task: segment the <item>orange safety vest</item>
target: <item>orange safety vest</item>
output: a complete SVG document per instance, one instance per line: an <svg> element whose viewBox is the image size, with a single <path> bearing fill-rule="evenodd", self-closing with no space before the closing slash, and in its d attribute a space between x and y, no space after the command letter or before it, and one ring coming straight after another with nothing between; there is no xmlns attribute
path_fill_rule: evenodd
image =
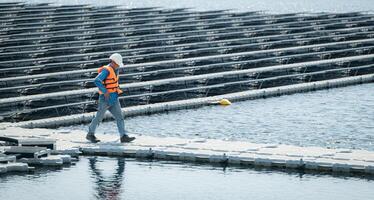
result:
<svg viewBox="0 0 374 200"><path fill-rule="evenodd" d="M114 71L114 70L112 67L108 66L103 66L98 69L98 73L102 73L100 72L105 68L109 73L105 80L102 82L105 87L109 93L118 92L116 93L120 94L124 92L119 88L119 81L118 77ZM104 94L100 91L99 89L99 94Z"/></svg>

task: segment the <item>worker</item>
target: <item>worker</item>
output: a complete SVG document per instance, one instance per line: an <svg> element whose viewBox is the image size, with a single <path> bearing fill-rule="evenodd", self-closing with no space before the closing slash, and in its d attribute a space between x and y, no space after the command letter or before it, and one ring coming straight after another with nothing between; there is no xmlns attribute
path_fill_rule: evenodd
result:
<svg viewBox="0 0 374 200"><path fill-rule="evenodd" d="M95 143L99 142L100 140L96 138L95 133L96 128L103 118L107 109L113 115L117 123L118 130L120 135L120 142L123 143L134 141L135 137L129 137L125 130L124 118L122 114L121 107L118 97L122 92L119 87L119 68L124 67L122 60L122 56L118 53L114 53L109 57L110 61L108 65L100 67L98 70L98 74L94 82L99 89L98 111L89 126L89 129L85 139L90 140L88 141Z"/></svg>

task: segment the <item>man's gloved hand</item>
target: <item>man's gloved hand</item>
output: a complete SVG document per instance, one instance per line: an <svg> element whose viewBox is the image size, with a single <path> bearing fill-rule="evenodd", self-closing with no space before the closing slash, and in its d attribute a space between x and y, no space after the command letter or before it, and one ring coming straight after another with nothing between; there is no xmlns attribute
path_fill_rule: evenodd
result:
<svg viewBox="0 0 374 200"><path fill-rule="evenodd" d="M108 91L105 93L104 94L105 101L109 102L107 101L109 101L110 93Z"/></svg>

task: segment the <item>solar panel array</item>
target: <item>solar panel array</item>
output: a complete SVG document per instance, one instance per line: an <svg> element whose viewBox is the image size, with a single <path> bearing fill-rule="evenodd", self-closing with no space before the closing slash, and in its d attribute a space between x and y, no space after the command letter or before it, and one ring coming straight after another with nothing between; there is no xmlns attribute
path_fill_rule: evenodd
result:
<svg viewBox="0 0 374 200"><path fill-rule="evenodd" d="M97 68L110 62L107 57L116 52L122 54L126 67L121 71L120 80L124 95L120 97L120 104L125 107L205 97L244 91L369 74L374 73L373 51L374 45L374 14L356 12L344 13L307 13L269 14L261 12L235 12L223 10L200 12L183 9L146 8L126 9L114 6L100 7L88 5L68 5L9 3L0 3L0 111L1 121L25 121L92 112L96 110L97 90L92 80L97 74Z"/></svg>

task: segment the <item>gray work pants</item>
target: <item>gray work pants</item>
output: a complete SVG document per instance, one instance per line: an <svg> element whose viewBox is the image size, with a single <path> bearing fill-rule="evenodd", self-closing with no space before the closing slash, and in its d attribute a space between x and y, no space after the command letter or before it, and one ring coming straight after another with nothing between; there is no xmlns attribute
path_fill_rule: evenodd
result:
<svg viewBox="0 0 374 200"><path fill-rule="evenodd" d="M108 102L105 100L104 95L100 95L99 97L98 110L95 117L94 117L89 126L89 129L88 134L90 135L94 135L95 133L96 128L103 119L104 116L106 111L107 111L108 109L115 119L117 123L117 126L120 136L127 135L125 129L124 119L122 113L120 104L118 98L116 99L115 103L111 106L109 106Z"/></svg>

